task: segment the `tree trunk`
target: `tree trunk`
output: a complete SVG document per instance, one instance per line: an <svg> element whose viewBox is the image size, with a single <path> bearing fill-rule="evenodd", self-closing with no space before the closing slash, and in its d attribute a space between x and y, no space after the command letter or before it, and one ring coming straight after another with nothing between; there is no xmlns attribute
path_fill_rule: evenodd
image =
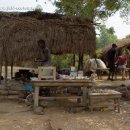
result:
<svg viewBox="0 0 130 130"><path fill-rule="evenodd" d="M78 70L83 70L83 54L79 54L79 59Z"/></svg>
<svg viewBox="0 0 130 130"><path fill-rule="evenodd" d="M8 63L6 58L5 61L5 86L7 89L7 81L8 69Z"/></svg>
<svg viewBox="0 0 130 130"><path fill-rule="evenodd" d="M11 63L11 80L13 77L13 60Z"/></svg>
<svg viewBox="0 0 130 130"><path fill-rule="evenodd" d="M75 66L75 53L73 56L73 64L71 65Z"/></svg>

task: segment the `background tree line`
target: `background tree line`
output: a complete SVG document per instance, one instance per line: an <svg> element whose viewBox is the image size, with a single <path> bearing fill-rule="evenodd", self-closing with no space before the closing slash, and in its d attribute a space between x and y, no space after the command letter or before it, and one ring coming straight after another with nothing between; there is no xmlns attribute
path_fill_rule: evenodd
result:
<svg viewBox="0 0 130 130"><path fill-rule="evenodd" d="M118 12L120 13L120 17L124 18L125 22L129 23L130 9L130 0L47 0L50 1L56 8L56 13L62 14L70 16L79 16L83 18L85 17L89 17L96 23L100 21L104 21L109 17ZM117 41L118 39L116 35L113 27L107 28L106 27L106 26L102 24L98 24L98 25L94 27L100 32L98 36L97 34L97 38L96 43L97 49L102 48L111 43L113 43ZM53 63L58 65L59 68L68 67L66 66L74 65L78 65L78 69L82 69L83 65L80 64L79 61L83 64L86 59L90 57L85 54L85 56L81 58L83 59L80 58L81 56L77 54L78 55L73 56L72 54L64 54L66 55L56 56L52 55L52 59ZM127 35L126 38L130 38L130 35ZM41 8L39 6L38 8L39 10L39 7L41 12Z"/></svg>

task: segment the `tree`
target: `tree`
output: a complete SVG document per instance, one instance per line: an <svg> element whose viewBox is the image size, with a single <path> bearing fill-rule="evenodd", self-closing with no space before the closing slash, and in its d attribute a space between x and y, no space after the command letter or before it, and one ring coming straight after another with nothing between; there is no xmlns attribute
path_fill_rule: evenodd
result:
<svg viewBox="0 0 130 130"><path fill-rule="evenodd" d="M97 38L97 48L101 48L104 47L110 43L116 42L117 40L117 36L113 34L115 33L115 32L113 27L111 27L107 29L105 25L102 25L99 27L100 31L100 37Z"/></svg>
<svg viewBox="0 0 130 130"><path fill-rule="evenodd" d="M130 38L130 34L129 33L126 37L126 38Z"/></svg>
<svg viewBox="0 0 130 130"><path fill-rule="evenodd" d="M56 13L58 13L72 16L73 15L84 17L89 17L96 22L96 21L103 20L106 18L110 17L112 15L116 13L114 12L121 11L122 14L127 11L129 14L128 8L130 5L130 0L48 0L50 1L54 2L53 3L57 8ZM117 37L111 34L111 36L109 36L112 31L113 31L112 28L105 32L105 34L102 33L103 36L99 39L96 40L99 41L100 41L101 45L102 43L101 47L105 45L106 45L112 41L113 43ZM81 65L82 67L83 55L79 55L79 61L82 63L78 65ZM110 39L108 38L112 39L110 41L106 41L106 39ZM126 17L124 16L122 15L122 17ZM109 34L109 35L106 34L110 33ZM77 67L80 68L80 67L81 66Z"/></svg>
<svg viewBox="0 0 130 130"><path fill-rule="evenodd" d="M43 10L42 6L38 4L35 9L35 11L42 12Z"/></svg>
<svg viewBox="0 0 130 130"><path fill-rule="evenodd" d="M84 17L85 16L90 17L96 21L96 20L103 19L109 17L114 14L116 13L114 12L120 11L122 17L125 17L129 15L130 13L130 0L52 0L55 2L53 2L54 4L57 8L56 12L59 13L69 15L79 15ZM124 13L125 11L125 15Z"/></svg>

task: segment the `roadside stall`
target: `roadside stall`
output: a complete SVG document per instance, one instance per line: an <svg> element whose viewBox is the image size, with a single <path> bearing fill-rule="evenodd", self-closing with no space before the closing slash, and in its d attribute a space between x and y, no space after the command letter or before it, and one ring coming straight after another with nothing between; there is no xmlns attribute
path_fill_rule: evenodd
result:
<svg viewBox="0 0 130 130"><path fill-rule="evenodd" d="M7 83L7 77L8 73L7 68L11 64L11 73L13 73L13 64L17 64L21 65L21 63L25 63L29 61L33 62L35 58L39 57L39 53L40 53L37 41L43 38L47 44L47 46L50 50L52 54L75 54L79 56L78 65L78 69L82 71L83 63L83 58L84 54L89 54L90 56L94 55L96 47L96 35L93 21L89 18L82 18L74 16L72 17L56 14L52 14L34 11L29 12L23 12L17 13L13 12L7 13L9 12L0 12L0 19L1 17L0 26L1 30L0 37L0 57L2 57L0 63L0 70L4 61L5 67L5 89L9 90ZM87 107L89 103L89 91L95 84L95 79L96 75L92 73L91 77L84 77L81 71L79 72L75 71L72 67L71 71L70 76L62 75L61 74L60 79L56 79L56 68L50 68L46 71L44 71L44 67L39 69L38 78L33 79L28 83L34 87L34 106L39 106L39 98L53 98L57 99L63 97L53 96L55 97L48 96L39 97L39 90L41 87L52 87L50 88L59 87L69 88L68 87L82 88L82 94L74 96L67 96L62 98L73 98L72 97L77 99L82 98L82 101Z"/></svg>
<svg viewBox="0 0 130 130"><path fill-rule="evenodd" d="M68 99L66 100L73 99L77 99L77 102L80 98L80 105L90 109L92 111L97 109L97 108L101 110L99 111L117 110L119 113L120 111L120 103L121 93L111 89L105 88L98 88L96 85L96 80L97 76L94 72L90 77L84 76L83 76L81 71L77 72L73 66L71 69L70 75L60 75L60 79L56 79L56 68L54 67L39 67L39 74L38 78L31 81L28 83L34 87L34 102L33 106L36 107L40 106L39 105L39 100L43 99L46 100L50 99L48 100ZM81 93L76 95L72 95L72 94L68 92L63 94L64 93L61 94L57 93L59 87L63 89L67 88L67 89L71 87L76 89L77 87L79 91L79 93L81 89ZM55 93L53 92L48 96L39 96L39 92L41 87L52 88L56 90ZM44 78L43 80L41 79Z"/></svg>
<svg viewBox="0 0 130 130"><path fill-rule="evenodd" d="M60 75L60 78L58 79L56 79L56 68L54 67L39 67L38 70L39 70L39 74L37 79L35 78L27 84L29 84L33 86L35 90L34 93L34 107L37 107L39 104L39 99L81 99L83 104L81 105L87 106L88 104L88 100L87 102L88 96L88 89L92 87L94 87L95 82L90 78L86 76L81 75L81 71L78 73L80 73L78 76L76 70L72 69L70 75ZM79 91L82 87L82 94L80 95L72 95L68 93L67 97L66 94L63 96L57 94L57 90L56 89L55 94L53 93L48 97L39 97L39 93L40 87L44 87L55 88L62 87L62 89L67 88L73 87L75 88L79 88Z"/></svg>

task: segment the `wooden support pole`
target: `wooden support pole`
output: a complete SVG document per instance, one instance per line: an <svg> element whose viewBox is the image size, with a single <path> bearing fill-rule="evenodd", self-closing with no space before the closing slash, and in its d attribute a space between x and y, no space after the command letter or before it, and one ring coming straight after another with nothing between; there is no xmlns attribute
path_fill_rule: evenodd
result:
<svg viewBox="0 0 130 130"><path fill-rule="evenodd" d="M1 83L2 70L3 58L1 54L0 61L0 85Z"/></svg>
<svg viewBox="0 0 130 130"><path fill-rule="evenodd" d="M83 92L83 106L84 104L87 108L88 101L87 103L88 97L88 88L86 87L84 87L82 88Z"/></svg>
<svg viewBox="0 0 130 130"><path fill-rule="evenodd" d="M6 58L5 61L5 86L7 89L7 82L8 70L8 63Z"/></svg>
<svg viewBox="0 0 130 130"><path fill-rule="evenodd" d="M11 62L11 80L13 77L13 59Z"/></svg>
<svg viewBox="0 0 130 130"><path fill-rule="evenodd" d="M79 59L78 70L82 70L83 68L83 54L79 54Z"/></svg>
<svg viewBox="0 0 130 130"><path fill-rule="evenodd" d="M75 66L75 54L73 54L73 66Z"/></svg>
<svg viewBox="0 0 130 130"><path fill-rule="evenodd" d="M34 100L34 108L37 107L38 107L39 103L39 87L35 87Z"/></svg>

